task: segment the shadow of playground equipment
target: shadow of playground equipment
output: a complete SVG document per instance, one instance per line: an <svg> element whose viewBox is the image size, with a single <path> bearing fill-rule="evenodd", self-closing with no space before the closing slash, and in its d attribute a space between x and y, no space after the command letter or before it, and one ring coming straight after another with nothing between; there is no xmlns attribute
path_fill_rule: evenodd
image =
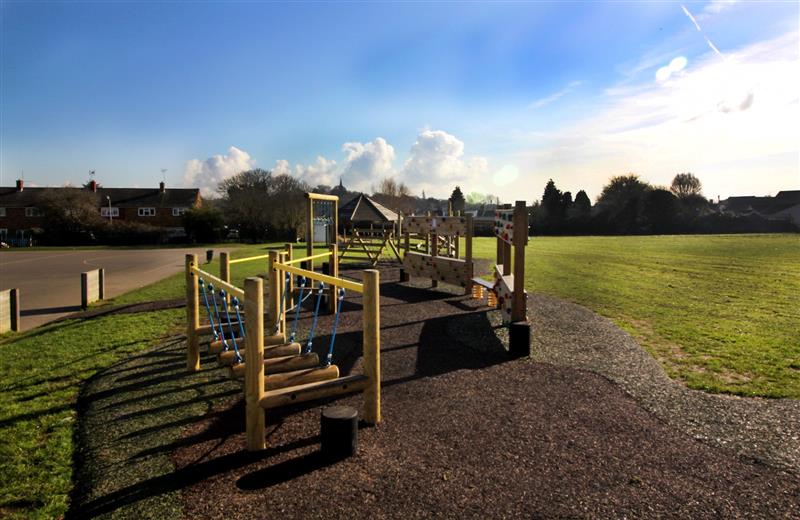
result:
<svg viewBox="0 0 800 520"><path fill-rule="evenodd" d="M220 448L244 431L244 408L240 382L229 380L224 369L210 368L187 374L182 358L186 343L173 340L146 353L125 360L96 375L84 387L78 400L79 422L75 442L75 488L67 518L86 518L113 512L136 517L173 517L181 514L180 490L221 474L230 473L260 461L257 469L238 478L235 486L244 491L272 486L324 468L328 464L312 446L319 443L318 435L294 439L256 454L232 447ZM387 392L397 385L458 370L483 368L508 360L507 352L493 333L485 310L462 296L389 282L381 287L386 303L408 302L401 310L387 312L382 323L383 385ZM360 300L353 294L353 304L342 313L334 360L344 374L358 371L361 353ZM269 438L285 427L287 417L337 399L333 398L274 410L268 417ZM479 350L460 340L458 334L483 329L488 331ZM324 356L331 336L322 333L315 339L314 350ZM171 457L177 450L192 457L175 471ZM329 332L331 316L320 317L319 330ZM215 366L211 357L205 357L203 367Z"/></svg>

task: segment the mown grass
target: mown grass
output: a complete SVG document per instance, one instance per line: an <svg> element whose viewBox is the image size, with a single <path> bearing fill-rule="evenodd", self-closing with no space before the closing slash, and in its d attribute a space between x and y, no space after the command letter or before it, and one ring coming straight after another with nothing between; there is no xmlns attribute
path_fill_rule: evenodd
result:
<svg viewBox="0 0 800 520"><path fill-rule="evenodd" d="M526 287L528 291L550 294L582 304L607 317L637 338L662 364L670 376L686 383L689 387L715 392L752 396L800 398L800 235L721 235L714 236L580 237L532 237L526 250ZM475 240L475 256L494 258L494 239Z"/></svg>

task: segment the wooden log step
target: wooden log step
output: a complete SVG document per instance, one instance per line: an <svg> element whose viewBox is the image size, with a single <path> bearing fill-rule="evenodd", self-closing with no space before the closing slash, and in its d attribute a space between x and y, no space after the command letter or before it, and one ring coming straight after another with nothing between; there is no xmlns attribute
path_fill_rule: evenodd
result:
<svg viewBox="0 0 800 520"><path fill-rule="evenodd" d="M287 343L289 344L265 346L264 351L264 355L265 359L300 355L302 348L299 343ZM233 365L235 358L235 353L232 349L225 352L221 352L218 357L218 363L225 365ZM246 358L245 350L242 342L241 344L238 344L240 354L243 360Z"/></svg>
<svg viewBox="0 0 800 520"><path fill-rule="evenodd" d="M335 379L339 377L339 368L335 365L314 368L274 374L265 375L265 389L270 390L323 381L327 381Z"/></svg>
<svg viewBox="0 0 800 520"><path fill-rule="evenodd" d="M196 331L199 335L212 335L212 329L210 324L204 324L199 327ZM239 331L239 327L238 322L234 321L233 326L234 331L238 333ZM229 328L227 324L223 324L223 329L226 333L229 332ZM217 325L215 329L219 330L219 325ZM245 322L242 322L243 327Z"/></svg>
<svg viewBox="0 0 800 520"><path fill-rule="evenodd" d="M314 368L319 366L319 359L317 354L311 353L312 354L287 356L265 359L264 362L264 371L266 375L288 372L305 369ZM239 379L244 378L246 363L241 363L231 367L231 377Z"/></svg>
<svg viewBox="0 0 800 520"><path fill-rule="evenodd" d="M261 407L267 409L272 408L329 397L363 391L370 383L369 378L363 375L352 375L331 380L288 387L267 391L259 403Z"/></svg>
<svg viewBox="0 0 800 520"><path fill-rule="evenodd" d="M209 342L209 353L218 353L223 352L224 345L222 340L218 340ZM237 336L236 341L237 346L240 350L244 350L244 339ZM225 337L229 348L233 349L233 339Z"/></svg>

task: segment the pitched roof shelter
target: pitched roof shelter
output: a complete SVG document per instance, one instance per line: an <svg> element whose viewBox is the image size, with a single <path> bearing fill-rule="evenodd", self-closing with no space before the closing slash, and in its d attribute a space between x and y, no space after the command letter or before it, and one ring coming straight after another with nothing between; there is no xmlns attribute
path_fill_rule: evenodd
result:
<svg viewBox="0 0 800 520"><path fill-rule="evenodd" d="M397 214L368 197L362 193L351 200L339 208L339 219L343 226L356 226L368 224L392 224L396 222L398 218Z"/></svg>

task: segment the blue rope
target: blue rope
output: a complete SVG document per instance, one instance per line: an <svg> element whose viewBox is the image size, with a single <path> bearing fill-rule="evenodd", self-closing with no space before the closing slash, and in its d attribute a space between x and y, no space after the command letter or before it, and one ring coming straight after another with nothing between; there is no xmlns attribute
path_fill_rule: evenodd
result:
<svg viewBox="0 0 800 520"><path fill-rule="evenodd" d="M227 303L226 294L224 290L220 290L220 295L223 300L227 323L228 323L230 336L235 354L235 362L239 363L243 360L239 352L236 340L235 334L233 331L233 325L230 318L229 307ZM238 315L238 309L237 312Z"/></svg>
<svg viewBox="0 0 800 520"><path fill-rule="evenodd" d="M215 324L211 310L206 289L204 280L201 278L199 278L198 283L201 289L203 296L209 319L211 327L211 330L213 334L214 340L218 340L218 333L216 330Z"/></svg>
<svg viewBox="0 0 800 520"><path fill-rule="evenodd" d="M325 286L323 282L319 282L318 289L318 294L317 298L311 327L308 340L305 348L302 354L307 354L311 352L312 348L313 339L319 313L320 305L324 292Z"/></svg>
<svg viewBox="0 0 800 520"><path fill-rule="evenodd" d="M296 335L298 321L303 300L303 294L306 284L306 278L301 275L300 280L300 290L298 300L295 306L295 314L292 326L292 330L288 342L290 343L294 342Z"/></svg>
<svg viewBox="0 0 800 520"><path fill-rule="evenodd" d="M219 327L219 337L222 341L224 350L227 351L228 349L227 342L225 336L220 313L218 307L214 289L212 284L208 284L208 287L211 293L214 307L215 313L217 317L217 323ZM222 294L225 291L221 291Z"/></svg>
<svg viewBox="0 0 800 520"><path fill-rule="evenodd" d="M233 305L236 312L236 316L239 326L240 330L241 338L245 338L245 329L240 313L240 302L235 296L232 300Z"/></svg>
<svg viewBox="0 0 800 520"><path fill-rule="evenodd" d="M339 288L338 292L336 313L335 314L334 321L329 349L326 359L325 366L330 366L332 362L332 358L333 354L338 323L340 313L342 304L344 298L345 292L344 288Z"/></svg>

